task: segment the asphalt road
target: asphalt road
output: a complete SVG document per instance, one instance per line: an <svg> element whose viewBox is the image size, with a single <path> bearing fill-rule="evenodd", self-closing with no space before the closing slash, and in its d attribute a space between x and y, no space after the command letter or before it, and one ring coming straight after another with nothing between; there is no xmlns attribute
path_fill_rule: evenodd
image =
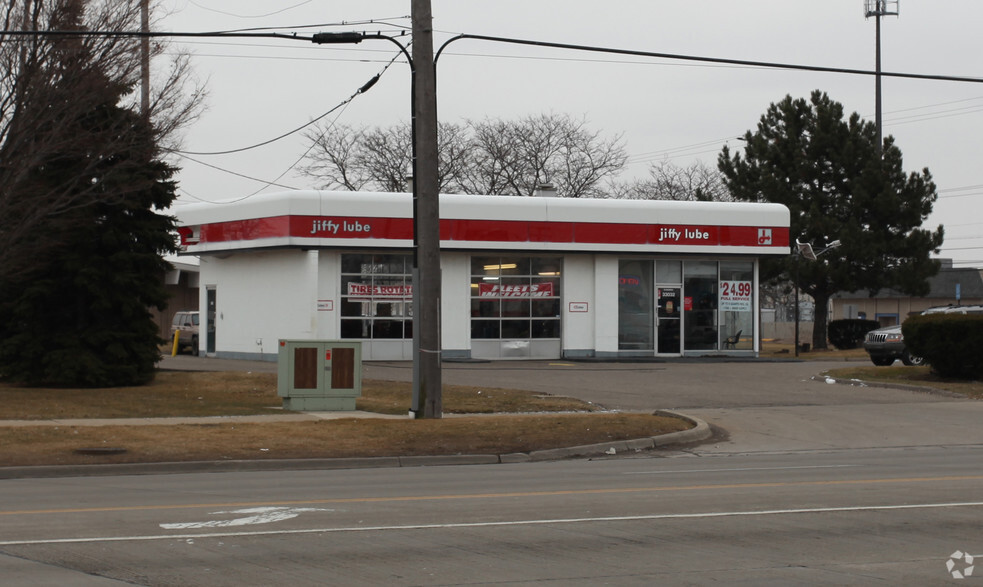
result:
<svg viewBox="0 0 983 587"><path fill-rule="evenodd" d="M698 585L715 583L745 585L935 585L951 581L945 564L954 551L983 555L983 479L980 447L740 455L728 457L664 456L486 466L49 479L2 481L0 565L4 585L177 585L186 586L293 585Z"/></svg>
<svg viewBox="0 0 983 587"><path fill-rule="evenodd" d="M791 585L941 585L955 582L952 573L972 573L963 554L983 556L983 435L980 402L918 392L830 384L812 377L832 365L811 363L675 363L607 364L547 362L450 365L444 368L445 382L533 389L576 396L619 410L674 408L710 421L720 430L713 442L612 458L535 463L356 470L254 472L0 480L0 576L4 585L487 585ZM412 375L405 364L367 364L365 377L399 379ZM982 573L961 582L980 581Z"/></svg>

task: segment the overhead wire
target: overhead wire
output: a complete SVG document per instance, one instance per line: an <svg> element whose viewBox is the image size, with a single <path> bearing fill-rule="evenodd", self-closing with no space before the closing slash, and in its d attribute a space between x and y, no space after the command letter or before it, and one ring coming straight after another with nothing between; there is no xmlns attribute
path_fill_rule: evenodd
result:
<svg viewBox="0 0 983 587"><path fill-rule="evenodd" d="M330 114L342 106L346 105L359 95L370 88L392 64L402 56L401 53L397 53L383 68L383 69L360 88L346 100L338 105L308 122L300 126L275 137L249 146L219 151L205 152L201 152L178 150L171 151L181 155L209 156L233 154L268 145L294 134L316 123Z"/></svg>
<svg viewBox="0 0 983 587"><path fill-rule="evenodd" d="M191 5L206 11L233 17L247 19L268 17L277 15L313 2L315 0L305 0L297 4L268 13L259 15L243 15L211 8L200 4L194 0L188 0Z"/></svg>
<svg viewBox="0 0 983 587"><path fill-rule="evenodd" d="M292 170L306 157L328 130L334 126L340 116L351 102L356 98L370 89L393 64L403 55L398 51L393 57L380 71L345 100L306 124L272 139L251 146L219 152L201 153L173 150L171 152L199 164L265 184L261 189L238 198L215 203L230 204L239 202L257 195L270 186L282 187L286 189L296 190L297 188L277 183L282 177ZM194 155L201 156L233 154L261 147L282 139L316 123L341 108L341 111L332 123L321 132L318 139L314 140L301 156L289 166L272 181L262 180L206 163L189 156ZM200 201L208 201L195 197Z"/></svg>

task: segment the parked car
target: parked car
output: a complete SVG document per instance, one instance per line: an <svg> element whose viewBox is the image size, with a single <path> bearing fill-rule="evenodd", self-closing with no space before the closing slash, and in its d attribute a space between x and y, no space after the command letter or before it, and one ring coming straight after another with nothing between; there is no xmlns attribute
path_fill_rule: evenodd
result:
<svg viewBox="0 0 983 587"><path fill-rule="evenodd" d="M881 366L889 366L899 359L906 365L922 365L923 358L911 355L905 347L901 325L895 325L874 330L867 333L863 345L874 365Z"/></svg>
<svg viewBox="0 0 983 587"><path fill-rule="evenodd" d="M920 365L924 363L924 358L912 355L905 347L901 325L894 325L870 331L866 335L863 345L873 363L878 366L890 366L895 360L899 359L906 365ZM945 306L926 309L922 314L943 313L983 314L983 306L977 305L970 305L966 306Z"/></svg>
<svg viewBox="0 0 983 587"><path fill-rule="evenodd" d="M172 342L175 332L179 332L178 339L178 350L179 352L184 348L190 347L192 354L197 355L199 351L199 311L180 311L175 314L170 330Z"/></svg>

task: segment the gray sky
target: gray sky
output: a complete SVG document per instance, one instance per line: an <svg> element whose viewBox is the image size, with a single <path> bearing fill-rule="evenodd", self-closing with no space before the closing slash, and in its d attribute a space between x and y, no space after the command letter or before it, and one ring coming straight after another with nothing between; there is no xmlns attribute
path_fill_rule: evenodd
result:
<svg viewBox="0 0 983 587"><path fill-rule="evenodd" d="M724 143L739 149L736 137L753 128L769 105L789 94L798 99L820 88L850 111L873 120L875 109L873 77L705 64L544 49L462 39L450 45L438 62L438 113L442 121L516 117L552 112L586 117L592 129L623 137L631 158L623 179L645 176L650 163L665 160L684 167L700 160L712 165ZM864 0L611 0L602 3L577 0L433 0L436 47L459 32L678 54L868 70L874 70L875 22L864 18ZM208 152L236 149L271 139L304 124L342 103L398 54L395 45L377 40L350 46L271 40L177 39L174 45L191 50L196 74L208 82L207 112L184 135L185 151ZM983 148L983 84L883 78L884 133L895 136L909 172L929 167L941 193L927 226L945 225L947 236L941 256L955 259L957 266L983 266L983 170L978 162ZM163 0L160 29L197 32L269 27L283 33L358 30L396 34L409 28L410 0ZM983 78L983 3L979 0L900 0L900 16L882 19L882 71ZM213 201L250 196L266 185L228 172L296 188L310 188L312 181L289 170L310 145L299 133L270 145L237 154L180 159L181 202ZM409 66L398 60L371 90L324 119L342 124L384 126L409 119Z"/></svg>

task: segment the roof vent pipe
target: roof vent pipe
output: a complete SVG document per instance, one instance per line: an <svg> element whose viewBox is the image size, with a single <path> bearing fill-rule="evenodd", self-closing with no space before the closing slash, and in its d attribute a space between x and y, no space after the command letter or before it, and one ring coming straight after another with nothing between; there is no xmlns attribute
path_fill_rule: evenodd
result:
<svg viewBox="0 0 983 587"><path fill-rule="evenodd" d="M536 186L533 192L533 197L557 197L557 191L554 185L550 183L541 183Z"/></svg>

